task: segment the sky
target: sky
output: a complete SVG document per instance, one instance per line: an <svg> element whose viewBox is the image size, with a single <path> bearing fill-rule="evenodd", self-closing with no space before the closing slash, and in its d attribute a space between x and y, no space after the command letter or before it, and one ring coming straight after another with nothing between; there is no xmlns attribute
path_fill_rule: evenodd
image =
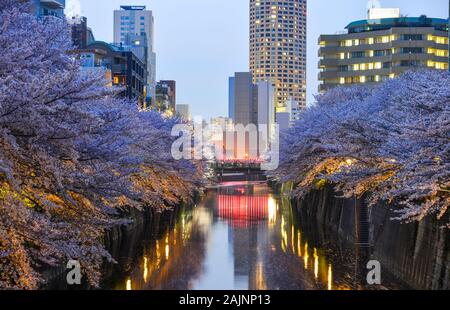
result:
<svg viewBox="0 0 450 310"><path fill-rule="evenodd" d="M85 0L66 0L68 10L88 17L88 24L93 30L96 40L113 42L113 9L119 9L121 5L146 5L153 13L155 20L155 48L157 55L157 79L177 80L177 104L190 104L193 116L201 116L207 120L212 117L228 115L228 77L239 71L249 71L249 0ZM318 86L318 55L318 37L322 34L333 34L344 29L346 25L355 20L366 19L368 0L308 0L308 26L307 80L308 104L313 103ZM400 7L402 15L413 16L426 15L430 17L448 18L448 0L380 0L382 7Z"/></svg>

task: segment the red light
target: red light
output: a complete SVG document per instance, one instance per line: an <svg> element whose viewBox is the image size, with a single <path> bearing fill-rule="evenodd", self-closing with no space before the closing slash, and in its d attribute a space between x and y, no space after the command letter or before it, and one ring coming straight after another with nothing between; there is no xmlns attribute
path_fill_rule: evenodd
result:
<svg viewBox="0 0 450 310"><path fill-rule="evenodd" d="M269 196L267 195L252 196L236 195L228 195L218 194L218 212L220 217L230 222L231 225L236 227L247 227L258 222L264 221L268 219L268 204ZM244 189L238 189L239 192Z"/></svg>

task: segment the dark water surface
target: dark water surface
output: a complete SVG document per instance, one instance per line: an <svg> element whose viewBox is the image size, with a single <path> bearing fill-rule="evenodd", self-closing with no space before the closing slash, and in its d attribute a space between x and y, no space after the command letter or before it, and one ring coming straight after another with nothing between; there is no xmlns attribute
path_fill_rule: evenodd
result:
<svg viewBox="0 0 450 310"><path fill-rule="evenodd" d="M329 232L308 220L300 219L290 204L289 200L273 194L267 184L243 183L226 183L213 190L209 190L202 202L193 208L179 210L176 218L171 225L156 233L152 230L145 230L138 239L132 235L122 242L122 247L133 247L132 251L119 251L117 255L118 264L109 266L102 288L126 290L165 289L217 289L221 290L246 289L262 290L267 289L324 290L359 289L403 289L408 288L382 270L382 286L367 286L365 264L370 260L368 252L358 250L352 245L339 240L335 233Z"/></svg>

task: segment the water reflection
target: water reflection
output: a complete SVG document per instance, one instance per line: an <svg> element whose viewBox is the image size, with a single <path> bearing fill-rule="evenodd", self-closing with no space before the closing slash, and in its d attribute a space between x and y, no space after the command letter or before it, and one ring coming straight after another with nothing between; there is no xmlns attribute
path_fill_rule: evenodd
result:
<svg viewBox="0 0 450 310"><path fill-rule="evenodd" d="M214 191L210 191L201 204L190 210L181 210L176 222L172 227L161 233L145 240L140 255L130 264L131 268L119 270L114 274L111 287L115 289L251 289L255 290L276 289L336 289L365 288L355 282L355 254L354 249L342 246L328 234L317 230L317 226L306 223L302 226L288 199L283 199L272 194L269 188L263 184L237 183L225 184Z"/></svg>

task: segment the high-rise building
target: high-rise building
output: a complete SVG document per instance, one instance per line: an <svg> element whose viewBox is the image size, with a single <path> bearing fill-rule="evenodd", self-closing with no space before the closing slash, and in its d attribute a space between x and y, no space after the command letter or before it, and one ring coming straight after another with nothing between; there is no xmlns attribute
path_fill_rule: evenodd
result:
<svg viewBox="0 0 450 310"><path fill-rule="evenodd" d="M306 108L306 66L307 4L307 0L250 0L250 69L255 83L261 81L270 81L274 87L276 108L280 108L285 106L286 101L291 100L295 103L294 110L301 110Z"/></svg>
<svg viewBox="0 0 450 310"><path fill-rule="evenodd" d="M253 138L247 132L244 145L243 140L240 145L235 144L235 158L244 158L241 154L260 154L269 148L274 128L273 127L275 121L274 88L270 82L266 81L261 81L256 84L253 83L252 73L248 72L237 72L234 77L229 78L229 99L230 109L229 114L233 116L232 120L235 126L241 125L249 130L253 129L258 131ZM250 140L255 139L255 141Z"/></svg>
<svg viewBox="0 0 450 310"><path fill-rule="evenodd" d="M232 119L232 121L235 117L235 78L234 76L229 78L229 90L228 109L228 118Z"/></svg>
<svg viewBox="0 0 450 310"><path fill-rule="evenodd" d="M32 5L33 3L33 8L36 15L36 16L40 17L45 16L53 16L61 18L65 17L64 16L65 0L33 0Z"/></svg>
<svg viewBox="0 0 450 310"><path fill-rule="evenodd" d="M273 136L274 130L273 126L275 122L274 92L274 88L270 82L265 81L263 82L258 82L257 86L258 100L257 98L258 106L257 114L260 145L260 151L268 150Z"/></svg>
<svg viewBox="0 0 450 310"><path fill-rule="evenodd" d="M320 48L319 53L320 58L319 65L320 70L319 77L320 82L319 91L325 91L333 86L363 83L374 84L396 76L408 70L424 67L439 69L448 69L448 47L449 43L448 34L448 23L447 19L429 18L425 16L415 17L403 17L399 16L384 18L385 15L379 15L383 11L378 11L376 16L381 18L356 21L349 24L346 28L346 33L333 35L322 35L319 39ZM369 16L375 16L373 12L369 11ZM384 11L390 14L395 11Z"/></svg>
<svg viewBox="0 0 450 310"><path fill-rule="evenodd" d="M233 113L233 119L235 125L240 124L244 126L251 124L257 124L257 86L253 83L252 74L248 72L237 72L234 77L230 78L230 90L233 90L232 94L230 94L231 98L228 100L231 102Z"/></svg>
<svg viewBox="0 0 450 310"><path fill-rule="evenodd" d="M146 10L146 6L121 6L119 10L114 10L114 43L117 45L127 46L131 51L145 62L147 67L147 93L154 101L156 93L156 55L154 51L154 19L152 11Z"/></svg>

